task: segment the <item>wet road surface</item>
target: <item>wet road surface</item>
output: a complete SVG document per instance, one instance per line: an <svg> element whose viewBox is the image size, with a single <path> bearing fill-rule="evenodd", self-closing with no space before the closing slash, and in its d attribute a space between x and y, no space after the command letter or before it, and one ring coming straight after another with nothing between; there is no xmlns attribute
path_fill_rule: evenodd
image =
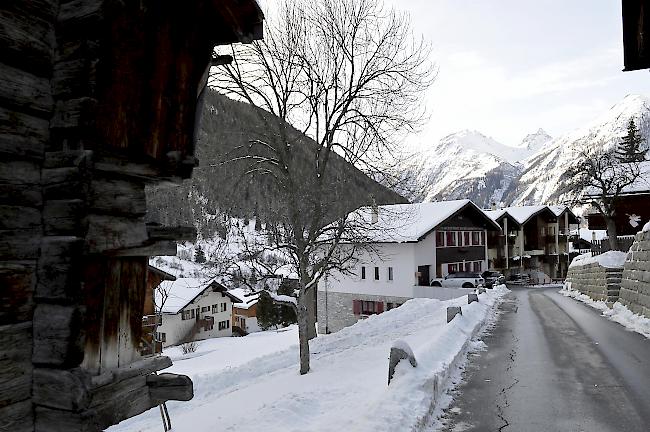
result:
<svg viewBox="0 0 650 432"><path fill-rule="evenodd" d="M600 432L650 432L650 340L600 316L600 312L573 299L557 294L558 288L538 289L518 288L509 293L500 307L500 318L494 328L482 339L489 347L478 356L471 356L463 375L464 380L453 392L454 400L444 414L442 430L446 432L474 431L533 432L569 431Z"/></svg>

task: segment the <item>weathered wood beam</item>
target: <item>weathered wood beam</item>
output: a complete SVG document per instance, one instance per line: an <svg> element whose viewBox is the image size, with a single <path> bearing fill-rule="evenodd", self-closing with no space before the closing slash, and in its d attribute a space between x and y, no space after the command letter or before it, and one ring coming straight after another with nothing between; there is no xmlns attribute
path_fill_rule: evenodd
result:
<svg viewBox="0 0 650 432"><path fill-rule="evenodd" d="M141 181L105 178L97 178L92 180L89 199L90 205L93 211L110 214L138 216L142 216L146 214L146 197L144 185Z"/></svg>
<svg viewBox="0 0 650 432"><path fill-rule="evenodd" d="M157 240L174 240L179 241L183 240L192 241L196 241L197 232L195 227L179 226L173 227L150 224L147 224L147 231L150 239Z"/></svg>
<svg viewBox="0 0 650 432"><path fill-rule="evenodd" d="M53 102L51 94L49 78L36 76L25 71L0 62L0 99L7 105L21 112L28 113L32 113L43 116L45 118L49 117L53 107Z"/></svg>
<svg viewBox="0 0 650 432"><path fill-rule="evenodd" d="M176 241L162 240L164 241L155 241L145 246L115 250L108 252L110 255L123 257L130 256L175 256L177 253L177 245Z"/></svg>
<svg viewBox="0 0 650 432"><path fill-rule="evenodd" d="M42 159L44 155L45 144L49 135L49 123L48 119L22 113L2 107L0 107L0 153L7 155L29 158Z"/></svg>
<svg viewBox="0 0 650 432"><path fill-rule="evenodd" d="M3 419L1 424L4 430L15 432L34 432L33 407L31 400L26 400L21 402L12 404L7 406L0 407L0 419Z"/></svg>
<svg viewBox="0 0 650 432"><path fill-rule="evenodd" d="M164 373L157 375L150 375L146 377L146 382L149 387L149 392L152 399L156 404L162 403L169 400L186 401L193 399L193 384L190 378L184 375L180 375L169 373Z"/></svg>
<svg viewBox="0 0 650 432"><path fill-rule="evenodd" d="M86 236L86 244L90 253L117 252L129 248L139 248L147 244L148 238L146 226L142 218L125 217L109 215L89 214L87 217L88 228Z"/></svg>
<svg viewBox="0 0 650 432"><path fill-rule="evenodd" d="M0 325L10 324L31 321L34 307L33 296L36 280L35 276L36 264L36 260L31 261L15 262L8 261L0 262L0 305ZM11 345L7 343L1 343L0 347L3 347L0 353L10 349ZM31 347L31 323L29 329Z"/></svg>
<svg viewBox="0 0 650 432"><path fill-rule="evenodd" d="M36 298L41 299L69 302L73 300L78 300L81 292L80 266L83 253L84 242L82 238L71 236L47 236L42 238L41 247L41 254L37 269L38 280L36 288Z"/></svg>
<svg viewBox="0 0 650 432"><path fill-rule="evenodd" d="M47 407L61 409L71 411L79 411L88 407L90 400L90 378L87 373L79 369L63 369L35 368L33 378L33 390L32 395L34 404Z"/></svg>
<svg viewBox="0 0 650 432"><path fill-rule="evenodd" d="M147 375L153 373L171 366L172 363L168 356L156 356L139 360L126 366L114 369L93 377L92 378L91 382L94 389L110 384L115 381L119 381L140 375Z"/></svg>
<svg viewBox="0 0 650 432"><path fill-rule="evenodd" d="M33 325L34 329L34 337L32 357L33 364L69 367L76 367L83 360L83 346L80 332L82 328L82 318L80 310L74 306L66 306L50 304L40 304L35 308Z"/></svg>
<svg viewBox="0 0 650 432"><path fill-rule="evenodd" d="M73 128L86 127L91 125L94 118L94 111L98 101L89 97L82 97L80 98L72 99L65 101L61 101L57 102L53 117L50 122L51 128Z"/></svg>
<svg viewBox="0 0 650 432"><path fill-rule="evenodd" d="M33 367L31 361L32 337L32 321L23 323L2 325L0 327L0 345L2 348L0 351L0 410L4 407L29 398L31 394L32 380L32 371ZM1 415L0 419L5 419ZM0 424L4 424L1 420Z"/></svg>

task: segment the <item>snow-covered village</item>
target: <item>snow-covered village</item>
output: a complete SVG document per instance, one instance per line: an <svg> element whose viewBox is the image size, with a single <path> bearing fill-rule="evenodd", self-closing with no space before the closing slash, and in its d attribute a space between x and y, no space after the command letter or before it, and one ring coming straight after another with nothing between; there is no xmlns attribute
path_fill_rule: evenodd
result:
<svg viewBox="0 0 650 432"><path fill-rule="evenodd" d="M545 2L445 0L213 0L186 2L150 0L6 0L0 6L0 432L215 432L381 432L648 432L650 428L650 40L650 0Z"/></svg>

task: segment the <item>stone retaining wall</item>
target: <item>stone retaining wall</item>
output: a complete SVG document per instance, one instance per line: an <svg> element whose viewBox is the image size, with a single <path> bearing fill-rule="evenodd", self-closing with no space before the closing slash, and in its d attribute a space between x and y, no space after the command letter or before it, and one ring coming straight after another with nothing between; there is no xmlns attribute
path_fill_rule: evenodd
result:
<svg viewBox="0 0 650 432"><path fill-rule="evenodd" d="M607 268L595 263L591 263L584 265L570 267L567 274L566 282L571 283L571 289L575 289L595 300L605 301L612 304L618 300L620 291L623 268Z"/></svg>
<svg viewBox="0 0 650 432"><path fill-rule="evenodd" d="M627 260L624 265L623 276L620 292L619 302L635 313L650 318L650 231L645 232L640 232L635 236L635 240L628 254Z"/></svg>
<svg viewBox="0 0 650 432"><path fill-rule="evenodd" d="M353 300L384 302L384 310L387 310L386 303L391 303L402 304L411 298L401 297L348 293L344 293L328 291L327 294L323 291L319 291L317 301L318 329L318 333L335 332L354 324L360 319L360 315L355 315L353 311Z"/></svg>

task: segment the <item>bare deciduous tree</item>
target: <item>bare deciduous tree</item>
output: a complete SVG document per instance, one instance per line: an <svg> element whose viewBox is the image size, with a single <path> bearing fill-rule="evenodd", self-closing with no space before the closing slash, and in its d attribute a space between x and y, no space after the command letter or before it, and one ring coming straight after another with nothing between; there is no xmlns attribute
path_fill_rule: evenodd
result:
<svg viewBox="0 0 650 432"><path fill-rule="evenodd" d="M616 204L622 192L639 178L642 166L640 162L634 162L624 163L620 162L615 148L594 151L592 146L585 146L578 150L574 160L579 161L574 165L568 168L565 174L567 181L566 190L573 192L577 200L590 204L601 214L605 221L611 250L619 250L615 219L616 213ZM603 146L594 146L599 149Z"/></svg>
<svg viewBox="0 0 650 432"><path fill-rule="evenodd" d="M232 155L227 162L248 164L247 175L265 175L273 180L278 196L278 216L265 228L272 247L285 253L294 268L298 281L298 298L297 305L300 347L300 374L309 372L309 336L316 334L307 317L308 298L323 276L333 269L346 271L354 260L357 245L367 244L367 227L348 215L355 208L339 204L351 188L345 176L331 168L333 158L342 158L372 176L382 171L382 160L394 157L405 134L416 129L424 119L422 97L436 74L428 59L430 49L427 44L414 38L406 16L385 8L376 0L303 0L283 2L276 17L267 17L264 40L249 45L231 47L232 64L214 69L211 84L221 92L255 106L266 131L263 139L255 139Z"/></svg>

